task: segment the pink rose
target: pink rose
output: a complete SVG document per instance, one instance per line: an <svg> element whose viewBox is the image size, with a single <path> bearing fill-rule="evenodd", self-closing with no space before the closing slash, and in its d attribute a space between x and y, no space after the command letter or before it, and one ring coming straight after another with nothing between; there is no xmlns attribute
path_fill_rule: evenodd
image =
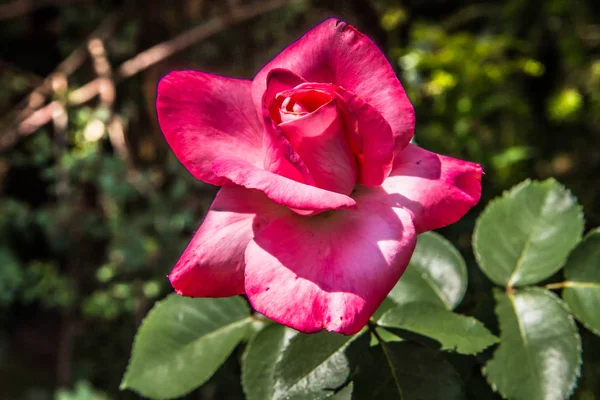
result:
<svg viewBox="0 0 600 400"><path fill-rule="evenodd" d="M157 105L159 123L174 153L193 175L204 182L222 186L202 224L168 278L179 295L197 297L216 297L246 294L255 310L278 322L307 333L325 329L351 335L361 329L402 275L414 250L417 234L451 224L461 218L480 199L482 168L478 165L429 152L408 143L413 135L415 119L413 108L386 58L371 40L343 21L329 18L280 53L257 74L253 81L228 78L195 71L173 71L159 82Z"/></svg>

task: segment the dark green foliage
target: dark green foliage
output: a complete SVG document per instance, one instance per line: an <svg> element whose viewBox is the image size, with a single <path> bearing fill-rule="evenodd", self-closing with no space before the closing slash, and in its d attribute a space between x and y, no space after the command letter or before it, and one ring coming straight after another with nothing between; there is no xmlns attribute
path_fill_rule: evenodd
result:
<svg viewBox="0 0 600 400"><path fill-rule="evenodd" d="M354 381L353 399L368 399L366 398L417 400L422 399L440 400L444 399L457 400L465 398L462 381L459 375L445 359L443 353L410 342L392 343L380 342L378 346L366 348L363 344L359 349L361 343L357 341L355 348L350 348L349 352L355 370Z"/></svg>

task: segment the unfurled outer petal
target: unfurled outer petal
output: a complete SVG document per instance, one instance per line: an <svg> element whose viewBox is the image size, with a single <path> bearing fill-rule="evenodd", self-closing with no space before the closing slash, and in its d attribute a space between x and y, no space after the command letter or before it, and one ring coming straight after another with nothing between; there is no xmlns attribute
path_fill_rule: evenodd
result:
<svg viewBox="0 0 600 400"><path fill-rule="evenodd" d="M262 125L256 114L251 97L251 81L232 79L195 71L176 71L167 75L158 83L157 110L159 123L167 141L178 158L195 177L208 183L221 185L225 180L214 175L212 171L212 162L216 156L225 156L244 159L253 165L262 165Z"/></svg>
<svg viewBox="0 0 600 400"><path fill-rule="evenodd" d="M275 220L258 233L248 246L246 253L245 287L249 300L257 311L278 322L307 333L325 329L350 335L360 331L405 270L414 249L416 238L410 215L405 211L370 199L378 199L370 192L382 192L381 188L362 188L356 196L357 204L355 208L327 213L311 217L288 215Z"/></svg>
<svg viewBox="0 0 600 400"><path fill-rule="evenodd" d="M389 195L387 200L398 206L407 208L413 215L415 226L418 233L440 228L458 221L472 207L478 203L481 195L481 182L483 171L481 165L433 153L413 145L408 145L395 159L393 170L382 186Z"/></svg>
<svg viewBox="0 0 600 400"><path fill-rule="evenodd" d="M219 158L213 163L213 170L216 175L227 179L233 183L251 189L259 190L276 203L290 208L296 211L308 211L314 213L354 206L356 201L345 195L310 186L253 166L244 161Z"/></svg>
<svg viewBox="0 0 600 400"><path fill-rule="evenodd" d="M244 252L253 235L273 219L289 212L286 208L276 205L260 192L238 187L223 187L219 191L202 224L169 276L172 285L178 294L191 297L225 297L244 293Z"/></svg>
<svg viewBox="0 0 600 400"><path fill-rule="evenodd" d="M285 68L295 73L308 82L332 83L352 92L376 109L384 117L391 127L395 138L396 151L400 151L411 139L414 129L415 117L413 108L387 59L373 42L350 25L340 20L328 19L310 31L279 54L256 75L253 81L252 93L254 101L260 116L262 112L262 97L266 88L268 72L274 68Z"/></svg>

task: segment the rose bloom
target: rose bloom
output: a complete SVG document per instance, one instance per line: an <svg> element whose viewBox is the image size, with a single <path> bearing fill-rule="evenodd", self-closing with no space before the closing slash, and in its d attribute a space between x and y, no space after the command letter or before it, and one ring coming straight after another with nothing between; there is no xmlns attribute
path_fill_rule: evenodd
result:
<svg viewBox="0 0 600 400"><path fill-rule="evenodd" d="M394 72L379 47L349 24L329 18L291 45L260 70L252 81L229 78L196 71L175 71L162 78L158 86L157 109L160 127L176 156L198 180L221 187L202 224L168 278L179 295L195 297L219 297L246 294L254 309L272 319L306 333L325 329L352 335L360 330L400 278L410 259L419 233L443 227L460 219L480 199L482 170L479 165L432 153L411 144L415 121L414 110Z"/></svg>

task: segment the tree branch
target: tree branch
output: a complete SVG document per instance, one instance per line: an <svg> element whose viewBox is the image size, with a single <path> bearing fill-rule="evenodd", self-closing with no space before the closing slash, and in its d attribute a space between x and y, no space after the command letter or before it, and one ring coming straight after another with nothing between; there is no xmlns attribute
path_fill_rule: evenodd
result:
<svg viewBox="0 0 600 400"><path fill-rule="evenodd" d="M81 104L90 100L97 95L104 96L114 96L114 86L124 79L130 77L203 40L231 26L241 22L285 6L302 3L308 0L266 0L259 2L233 8L227 15L214 17L206 22L182 33L169 40L160 43L138 54L120 65L115 72L108 75L99 74L98 78L71 92L68 104L75 105ZM49 121L55 105L49 105L37 111L45 102L47 97L52 91L52 84L53 78L58 72L67 76L76 70L86 60L86 47L82 45L63 61L49 77L44 80L43 84L34 90L25 98L20 107L26 108L17 114L15 120L17 129L7 130L0 139L0 151L6 150L15 143L20 135L28 135ZM91 41L97 39L101 41L112 31L117 19L115 15L110 15L92 34L86 43L99 43ZM105 55L100 58L102 63L107 60ZM94 67L98 71L97 59Z"/></svg>

